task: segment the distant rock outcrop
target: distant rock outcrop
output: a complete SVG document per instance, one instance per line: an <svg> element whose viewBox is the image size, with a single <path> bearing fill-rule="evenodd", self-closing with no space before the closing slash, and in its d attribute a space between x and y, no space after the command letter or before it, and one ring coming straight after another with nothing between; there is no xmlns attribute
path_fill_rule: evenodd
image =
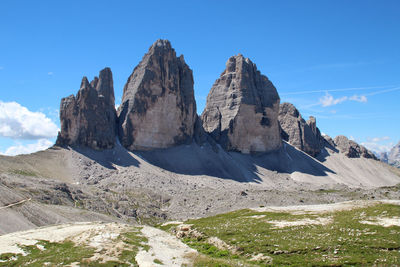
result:
<svg viewBox="0 0 400 267"><path fill-rule="evenodd" d="M225 150L238 151L245 153L256 152L265 152L277 150L281 147L281 141L279 129L278 116L280 99L275 87L269 79L260 73L255 65L248 59L239 54L230 58L227 62L225 71L221 74L220 78L216 80L208 95L205 109L201 116L203 124L204 130L212 136Z"/></svg>
<svg viewBox="0 0 400 267"><path fill-rule="evenodd" d="M184 143L192 140L194 132L194 126L197 118L193 86L193 78L192 71L185 62L183 56L177 57L175 51L171 46L170 42L166 40L157 40L150 48L129 78L124 88L122 102L118 110L119 120L119 133L121 144L131 150L149 150L159 148L165 148Z"/></svg>
<svg viewBox="0 0 400 267"><path fill-rule="evenodd" d="M325 134L326 135L322 135L323 140L324 138L324 143L325 147L330 148L328 149L334 150L335 152L338 152L336 151L335 151L336 150L336 144L335 144L333 139L329 136Z"/></svg>
<svg viewBox="0 0 400 267"><path fill-rule="evenodd" d="M387 152L386 152L379 153L379 157L378 155L379 160L385 163L388 163L388 154Z"/></svg>
<svg viewBox="0 0 400 267"><path fill-rule="evenodd" d="M347 157L352 158L361 158L359 157L369 158L377 160L376 156L370 151L363 146L358 144L355 142L342 135L338 135L340 136L335 137L334 141L336 145L340 152L345 154Z"/></svg>
<svg viewBox="0 0 400 267"><path fill-rule="evenodd" d="M58 135L56 144L61 146L72 145L84 146L99 150L113 148L116 140L116 116L113 83L112 72L108 67L99 72L99 77L95 77L93 81L89 83L86 77L83 77L80 89L76 96L72 95L61 100L60 113L61 130Z"/></svg>
<svg viewBox="0 0 400 267"><path fill-rule="evenodd" d="M324 141L319 130L316 125L316 119L312 115L307 122L303 119L300 113L293 104L288 103L284 103L280 105L279 116L279 121L281 128L281 133L282 139L288 142L299 149L314 157L318 155L324 146Z"/></svg>
<svg viewBox="0 0 400 267"><path fill-rule="evenodd" d="M390 151L388 155L388 163L397 167L400 167L400 141L398 144L393 147Z"/></svg>

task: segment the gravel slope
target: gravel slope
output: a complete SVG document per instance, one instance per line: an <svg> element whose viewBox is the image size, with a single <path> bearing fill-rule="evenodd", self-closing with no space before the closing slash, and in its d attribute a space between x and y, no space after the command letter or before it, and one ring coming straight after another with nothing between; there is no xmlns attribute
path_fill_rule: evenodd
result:
<svg viewBox="0 0 400 267"><path fill-rule="evenodd" d="M239 209L263 206L278 206L331 203L349 200L366 199L400 199L399 187L392 187L400 182L399 172L380 162L364 158L350 159L328 150L315 159L286 143L281 150L270 154L248 155L232 152L226 152L219 147L207 144L200 146L194 143L168 149L149 152L129 152L119 145L113 149L100 152L88 149L52 149L24 156L10 157L0 156L0 205L5 206L25 199L32 198L28 203L0 210L0 233L4 233L57 223L64 223L73 221L110 220L149 222L202 217Z"/></svg>

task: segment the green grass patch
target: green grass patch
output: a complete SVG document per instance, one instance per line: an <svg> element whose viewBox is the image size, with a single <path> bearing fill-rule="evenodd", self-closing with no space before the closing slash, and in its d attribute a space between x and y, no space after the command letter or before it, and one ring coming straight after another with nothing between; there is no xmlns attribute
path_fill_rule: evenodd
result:
<svg viewBox="0 0 400 267"><path fill-rule="evenodd" d="M27 255L8 253L0 254L0 266L28 266L39 267L48 265L49 266L64 266L76 262L81 266L138 266L135 258L140 248L148 251L147 238L141 236L140 229L135 227L120 235L117 241L123 241L126 245L122 251L117 256L119 261L109 261L102 263L98 261L93 261L89 259L95 254L95 248L82 245L77 245L71 241L66 241L58 243L45 241L39 241L37 244L29 246L21 246L21 247Z"/></svg>
<svg viewBox="0 0 400 267"><path fill-rule="evenodd" d="M67 241L60 243L54 243L46 241L39 241L36 245L26 246L20 246L28 255L24 256L21 254L13 254L9 253L0 255L1 260L6 260L6 262L0 262L0 266L27 266L38 267L44 266L49 263L53 266L60 266L70 264L74 262L78 262L88 266L89 262L86 260L93 255L95 249L83 246L76 246L72 241ZM37 245L43 246L43 250L39 249ZM15 261L11 259L15 257Z"/></svg>
<svg viewBox="0 0 400 267"><path fill-rule="evenodd" d="M12 169L14 170L10 170L10 173L19 175L26 176L38 177L38 174L32 171L19 169Z"/></svg>
<svg viewBox="0 0 400 267"><path fill-rule="evenodd" d="M121 238L123 242L127 245L125 250L124 249L119 257L119 261L132 264L137 267L137 263L135 259L135 258L139 250L143 249L147 251L151 248L147 245L148 240L147 238L142 236L140 232L140 228L134 228L134 230L126 232L121 234L119 238Z"/></svg>
<svg viewBox="0 0 400 267"><path fill-rule="evenodd" d="M251 257L258 254L272 257L273 265L300 266L339 266L362 265L366 266L375 265L397 265L400 261L400 227L396 226L386 227L375 225L361 224L360 220L370 220L377 217L387 217L400 216L400 207L396 205L384 204L379 204L374 206L344 211L340 211L322 214L308 214L296 215L280 212L257 212L249 210L242 210L205 218L187 221L186 224L193 224L193 228L204 234L204 238L200 240L182 239L186 243L211 259L221 259L235 261L241 261L262 266L267 265L264 261L254 262L250 261ZM268 221L295 221L305 219L316 219L322 217L329 218L332 222L325 225L311 224L278 228ZM222 252L206 242L207 237L217 237L233 247L239 248L240 253ZM261 218L251 217L255 215L265 215Z"/></svg>
<svg viewBox="0 0 400 267"><path fill-rule="evenodd" d="M154 261L153 262L160 265L163 265L163 262L162 261L158 259L154 259Z"/></svg>

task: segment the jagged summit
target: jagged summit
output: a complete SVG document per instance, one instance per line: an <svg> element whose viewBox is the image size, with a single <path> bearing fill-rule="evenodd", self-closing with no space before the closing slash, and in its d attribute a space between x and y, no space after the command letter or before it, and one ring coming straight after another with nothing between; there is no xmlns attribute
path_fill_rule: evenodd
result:
<svg viewBox="0 0 400 267"><path fill-rule="evenodd" d="M319 130L316 125L316 118L311 116L307 122L303 119L300 113L294 105L290 103L283 103L280 105L279 116L279 121L281 128L281 133L282 139L288 142L299 149L314 157L318 155L324 146L324 140Z"/></svg>
<svg viewBox="0 0 400 267"><path fill-rule="evenodd" d="M370 151L363 146L358 144L354 141L350 140L345 136L341 135L335 137L334 142L337 147L341 153L344 153L347 157L352 158L361 158L359 157L369 158L377 160L376 156Z"/></svg>
<svg viewBox="0 0 400 267"><path fill-rule="evenodd" d="M127 150L150 150L168 148L195 141L199 144L208 143L216 149L215 143L219 143L225 150L246 153L279 151L283 140L314 157L318 156L326 146L333 151L345 153L349 157L362 157L375 159L374 155L364 147L342 136L333 138L322 136L316 124L316 118L311 116L309 120L305 121L295 106L289 103L280 104L278 92L270 80L260 72L252 61L241 54L230 57L226 63L226 67L212 87L207 98L206 106L200 118L197 116L194 95L192 71L186 63L183 56L177 56L169 41L159 39L151 45L149 49L128 79L123 90L122 103L116 112L112 73L110 68L104 68L91 82L83 76L78 93L62 99L60 109L61 130L55 143L60 146L81 146L100 150L113 148L117 139ZM396 157L398 150L394 149L391 158Z"/></svg>
<svg viewBox="0 0 400 267"><path fill-rule="evenodd" d="M131 150L146 150L158 148L165 148L184 143L192 140L196 118L196 105L194 96L192 71L182 57L177 57L175 51L168 40L157 40L150 48L129 78L124 88L122 102L118 110L119 118L119 136L122 145Z"/></svg>
<svg viewBox="0 0 400 267"><path fill-rule="evenodd" d="M162 49L171 50L173 49L171 44L169 40L163 39L158 39L158 40L154 42L150 48L150 50L153 49Z"/></svg>
<svg viewBox="0 0 400 267"><path fill-rule="evenodd" d="M95 77L90 84L87 77L83 77L80 88L76 96L72 95L61 100L60 113L61 130L57 138L56 144L62 146L68 145L83 146L89 147L95 149L105 149L114 147L116 135L116 116L112 73L110 68L105 68L99 72L99 77Z"/></svg>
<svg viewBox="0 0 400 267"><path fill-rule="evenodd" d="M208 95L205 109L202 114L203 127L209 134L227 150L233 150L245 153L254 152L264 152L277 150L281 145L281 140L279 132L278 118L279 104L280 99L276 89L266 76L262 75L257 69L256 65L247 58L240 54L227 59L226 68L215 82Z"/></svg>

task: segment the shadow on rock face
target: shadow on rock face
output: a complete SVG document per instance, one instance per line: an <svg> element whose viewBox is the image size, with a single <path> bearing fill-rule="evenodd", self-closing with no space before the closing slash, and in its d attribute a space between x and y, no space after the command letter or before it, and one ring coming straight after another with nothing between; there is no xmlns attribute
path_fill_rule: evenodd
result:
<svg viewBox="0 0 400 267"><path fill-rule="evenodd" d="M286 173L290 174L294 172L298 172L311 175L318 176L327 176L327 173L335 173L335 172L323 165L318 160L299 150L284 141L282 148L275 152L256 156L252 156L253 161L255 166L259 166L267 169L276 171L282 173Z"/></svg>
<svg viewBox="0 0 400 267"><path fill-rule="evenodd" d="M284 142L282 147L277 151L269 153L253 154L244 154L237 152L227 152L220 147L216 149L216 147L207 142L200 146L194 142L187 145L182 145L165 149L158 149L150 151L140 151L130 152L123 147L118 142L114 149L99 151L87 148L70 148L75 151L91 159L106 168L111 169L116 169L116 166L127 167L133 166L140 167L140 163L136 158L136 156L141 158L149 164L174 173L193 176L204 175L243 182L251 182L260 183L264 180L258 169L261 168L271 171L275 171L279 173L290 174L294 172L299 172L316 176L327 176L327 172L334 173L333 171L321 164L318 160L295 148L288 143Z"/></svg>
<svg viewBox="0 0 400 267"><path fill-rule="evenodd" d="M288 174L295 172L300 172L316 176L327 176L327 172L334 173L333 171L326 167L315 159L286 143L285 142L282 148L275 152L254 155L235 152L227 152L219 148L217 152L207 143L202 146L192 143L193 144L179 146L167 149L150 151L134 152L149 163L169 171L186 175L206 175L243 182L254 182L259 183L263 180L260 174L257 170L257 167Z"/></svg>
<svg viewBox="0 0 400 267"><path fill-rule="evenodd" d="M106 168L111 169L116 169L115 166L127 167L132 166L139 167L140 164L139 161L134 158L132 154L118 143L117 143L113 149L99 151L88 148L72 147L72 149L81 154L91 159Z"/></svg>

